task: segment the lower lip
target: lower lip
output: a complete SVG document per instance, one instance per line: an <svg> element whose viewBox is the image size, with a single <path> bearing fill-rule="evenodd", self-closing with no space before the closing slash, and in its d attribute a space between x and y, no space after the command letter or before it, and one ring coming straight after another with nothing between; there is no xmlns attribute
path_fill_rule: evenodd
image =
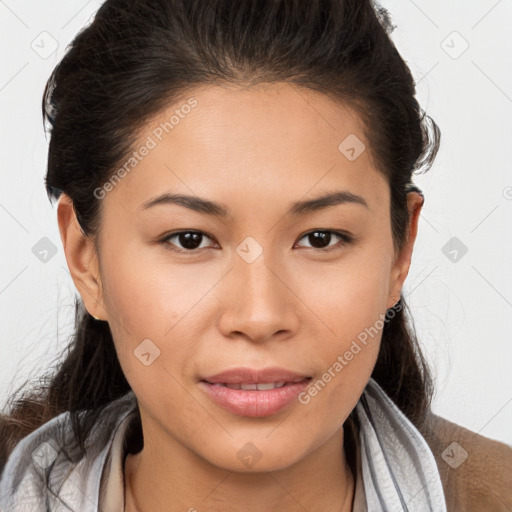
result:
<svg viewBox="0 0 512 512"><path fill-rule="evenodd" d="M269 390L242 390L232 389L203 381L199 382L202 388L215 403L230 412L237 415L252 417L260 417L269 416L277 413L294 401L300 393L306 389L311 380L307 380L296 383L290 383L280 388L276 388Z"/></svg>

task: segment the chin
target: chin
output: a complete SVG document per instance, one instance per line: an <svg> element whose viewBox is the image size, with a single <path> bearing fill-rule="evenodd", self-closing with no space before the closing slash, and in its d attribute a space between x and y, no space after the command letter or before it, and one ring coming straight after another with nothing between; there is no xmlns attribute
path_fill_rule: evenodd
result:
<svg viewBox="0 0 512 512"><path fill-rule="evenodd" d="M272 450L268 442L266 447L261 447L264 443L247 441L240 443L240 448L235 447L224 449L218 455L214 454L210 457L203 457L207 460L214 466L237 473L259 473L282 470L288 468L297 462L297 452L296 448L291 448L292 452L284 453L283 450ZM278 449L280 443L277 439L274 443ZM231 452L234 456L225 456Z"/></svg>

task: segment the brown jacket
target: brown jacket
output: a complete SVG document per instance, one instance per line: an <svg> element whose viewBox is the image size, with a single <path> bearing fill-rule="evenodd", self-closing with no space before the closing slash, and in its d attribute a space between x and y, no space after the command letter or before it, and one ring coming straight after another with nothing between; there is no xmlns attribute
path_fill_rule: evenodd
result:
<svg viewBox="0 0 512 512"><path fill-rule="evenodd" d="M435 457L440 473L446 498L448 512L512 512L512 448L503 443L487 438L433 414L423 434Z"/></svg>

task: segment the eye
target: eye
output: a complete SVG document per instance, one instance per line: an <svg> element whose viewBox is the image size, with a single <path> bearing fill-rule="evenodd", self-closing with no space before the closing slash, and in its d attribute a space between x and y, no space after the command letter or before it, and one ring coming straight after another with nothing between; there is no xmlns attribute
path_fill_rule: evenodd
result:
<svg viewBox="0 0 512 512"><path fill-rule="evenodd" d="M327 251L333 248L342 246L350 244L353 240L351 236L345 233L337 231L329 230L314 230L302 236L301 239L306 237L311 244L312 245L308 246L322 251ZM341 240L336 244L329 246L329 243L333 240L333 235Z"/></svg>
<svg viewBox="0 0 512 512"><path fill-rule="evenodd" d="M180 252L186 252L190 253L206 247L201 247L201 243L204 238L211 239L213 238L201 231L182 231L167 236L159 241L164 244L166 248ZM176 239L181 244L182 248L175 249L171 246L176 244L169 242L173 239Z"/></svg>

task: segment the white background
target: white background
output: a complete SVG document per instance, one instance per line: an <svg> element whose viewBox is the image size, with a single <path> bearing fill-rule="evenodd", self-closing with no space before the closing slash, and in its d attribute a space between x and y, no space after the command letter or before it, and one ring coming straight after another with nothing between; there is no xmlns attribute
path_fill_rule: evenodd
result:
<svg viewBox="0 0 512 512"><path fill-rule="evenodd" d="M403 291L412 309L417 332L431 363L436 379L435 412L474 431L512 445L512 271L512 175L509 157L512 144L512 38L510 29L512 2L503 1L433 0L429 1L387 0L382 3L391 13L396 27L392 37L418 83L418 100L442 129L442 147L433 168L415 181L426 194L412 266ZM49 203L44 188L47 145L41 119L41 97L46 80L73 37L102 3L97 1L71 0L8 0L0 1L1 63L0 67L1 149L0 221L1 239L0 264L0 404L27 378L41 375L64 348L73 327L73 300L75 289L68 272L57 227L56 212ZM44 264L31 250L42 237L50 238L58 252ZM467 247L467 254L458 253L456 262L450 261L441 249L455 236ZM52 44L59 46L50 56L42 54L52 50Z"/></svg>

